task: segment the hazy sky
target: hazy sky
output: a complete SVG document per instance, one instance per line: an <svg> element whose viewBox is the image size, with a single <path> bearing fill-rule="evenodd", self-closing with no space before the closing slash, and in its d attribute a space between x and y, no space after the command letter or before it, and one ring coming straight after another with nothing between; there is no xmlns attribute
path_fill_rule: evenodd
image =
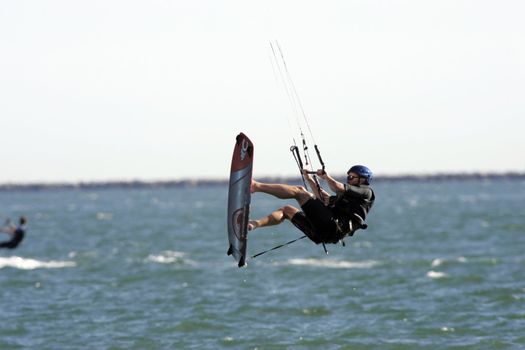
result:
<svg viewBox="0 0 525 350"><path fill-rule="evenodd" d="M255 142L254 176L296 174L296 166L289 150L295 132L289 125L291 106L273 73L269 40L279 40L312 129L330 173L344 173L352 163L365 163L378 174L491 171L525 171L525 26L523 1L397 0L249 1L192 0L154 1L106 0L97 1L45 0L7 0L0 3L0 153L2 164L0 182L213 178L228 178L235 135L242 130Z"/></svg>

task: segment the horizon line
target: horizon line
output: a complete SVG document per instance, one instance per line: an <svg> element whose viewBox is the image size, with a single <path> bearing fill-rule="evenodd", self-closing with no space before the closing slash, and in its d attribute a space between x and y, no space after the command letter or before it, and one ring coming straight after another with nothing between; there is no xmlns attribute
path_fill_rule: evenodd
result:
<svg viewBox="0 0 525 350"><path fill-rule="evenodd" d="M130 188L137 187L193 187L207 185L223 185L229 182L229 178L203 178L168 179L156 180L133 179L93 180L61 181L4 182L0 183L0 190L62 188L83 188L126 187ZM425 180L448 180L455 179L459 180L478 179L499 179L503 178L514 179L525 179L525 171L508 171L506 172L464 172L460 173L442 172L438 172L423 174L412 174L380 175L374 176L374 181L393 181L414 180L418 181ZM295 176L285 176L260 176L258 179L283 182L301 182L299 175ZM344 179L346 174L332 176L337 179Z"/></svg>

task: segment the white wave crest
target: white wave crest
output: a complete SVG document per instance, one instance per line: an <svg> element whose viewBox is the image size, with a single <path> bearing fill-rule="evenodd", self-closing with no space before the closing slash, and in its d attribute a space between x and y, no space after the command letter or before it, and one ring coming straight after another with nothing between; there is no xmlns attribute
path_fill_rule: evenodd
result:
<svg viewBox="0 0 525 350"><path fill-rule="evenodd" d="M328 259L303 259L297 258L287 260L287 264L294 265L312 266L316 267L335 268L347 268L345 269L354 268L359 268L363 269L367 268L371 268L379 264L375 261L368 261L356 262L340 260Z"/></svg>
<svg viewBox="0 0 525 350"><path fill-rule="evenodd" d="M157 255L151 254L144 260L151 262L163 264L179 263L190 264L195 264L195 262L189 259L185 258L186 254L182 252L172 251L164 251Z"/></svg>
<svg viewBox="0 0 525 350"><path fill-rule="evenodd" d="M38 260L14 256L12 257L0 257L0 269L5 267L9 267L21 269L26 270L31 270L41 268L54 268L75 267L76 263L72 261L40 261Z"/></svg>
<svg viewBox="0 0 525 350"><path fill-rule="evenodd" d="M459 258L458 256L457 261L461 263L465 263L467 262L467 258L462 256L460 257Z"/></svg>
<svg viewBox="0 0 525 350"><path fill-rule="evenodd" d="M433 260L431 264L431 267L437 267L442 265L451 261L452 260L440 259L442 258L437 258ZM460 263L465 263L468 261L467 258L461 256L457 258L453 261L456 261Z"/></svg>
<svg viewBox="0 0 525 350"><path fill-rule="evenodd" d="M441 259L437 258L438 259L434 259L431 264L432 267L436 267L442 265L444 261L445 260Z"/></svg>
<svg viewBox="0 0 525 350"><path fill-rule="evenodd" d="M447 277L449 275L445 274L447 273L434 271L430 271L428 272L427 273L427 277L435 279Z"/></svg>

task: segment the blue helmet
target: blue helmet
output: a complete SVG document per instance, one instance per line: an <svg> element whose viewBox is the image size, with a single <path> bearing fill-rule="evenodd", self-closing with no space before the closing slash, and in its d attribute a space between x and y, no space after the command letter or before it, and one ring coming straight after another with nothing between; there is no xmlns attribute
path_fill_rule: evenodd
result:
<svg viewBox="0 0 525 350"><path fill-rule="evenodd" d="M367 179L367 183L370 183L372 179L373 175L372 171L367 167L362 165L353 165L348 171L348 173L352 172L357 174L360 176L359 177Z"/></svg>

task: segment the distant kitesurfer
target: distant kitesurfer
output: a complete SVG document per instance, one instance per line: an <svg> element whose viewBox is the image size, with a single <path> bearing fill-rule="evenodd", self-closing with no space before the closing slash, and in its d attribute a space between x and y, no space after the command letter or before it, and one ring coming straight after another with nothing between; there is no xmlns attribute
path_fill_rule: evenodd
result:
<svg viewBox="0 0 525 350"><path fill-rule="evenodd" d="M301 207L302 211L291 205L287 205L258 220L249 221L248 229L251 230L262 227L281 224L285 219L290 220L293 224L315 243L337 243L348 235L352 236L356 230L366 228L365 219L375 200L375 196L370 184L372 177L372 172L368 167L360 165L354 165L347 171L347 180L345 184L337 181L323 170L317 170L316 175L325 180L331 190L336 194L332 196L318 186L307 170L302 171L311 188L313 193L307 191L304 187L284 184L271 184L253 181L251 187L252 193L261 192L269 194L281 199L295 199Z"/></svg>
<svg viewBox="0 0 525 350"><path fill-rule="evenodd" d="M0 232L2 232L11 235L12 237L9 241L0 242L0 248L14 249L18 246L23 239L25 234L27 221L26 217L22 216L19 220L19 225L17 226L9 223L9 219L6 223L6 226L2 228Z"/></svg>

